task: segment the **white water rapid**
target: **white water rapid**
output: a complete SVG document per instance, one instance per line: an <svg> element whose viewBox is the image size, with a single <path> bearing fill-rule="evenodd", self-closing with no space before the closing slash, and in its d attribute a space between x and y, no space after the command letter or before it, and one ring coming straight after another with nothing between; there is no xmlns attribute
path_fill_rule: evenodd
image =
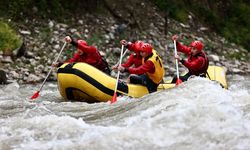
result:
<svg viewBox="0 0 250 150"><path fill-rule="evenodd" d="M229 90L221 88L218 84L203 78L196 78L182 84L176 88L162 91L147 95L139 99L134 99L126 97L119 97L116 104L102 103L90 104L78 102L62 102L62 99L57 89L56 83L46 83L46 84L38 99L31 101L29 99L40 86L24 85L19 85L15 83L0 86L0 149L3 150L126 150L164 150L168 149L175 150L250 150L250 77L234 75L229 77Z"/></svg>

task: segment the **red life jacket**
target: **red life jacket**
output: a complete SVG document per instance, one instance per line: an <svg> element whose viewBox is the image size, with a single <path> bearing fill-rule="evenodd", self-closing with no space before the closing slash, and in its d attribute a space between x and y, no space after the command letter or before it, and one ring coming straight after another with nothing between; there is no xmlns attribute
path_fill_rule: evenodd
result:
<svg viewBox="0 0 250 150"><path fill-rule="evenodd" d="M142 65L142 57L138 54L131 54L125 63L122 64L123 67L127 68L133 65L134 65L135 69L136 68Z"/></svg>
<svg viewBox="0 0 250 150"><path fill-rule="evenodd" d="M203 57L205 61L204 62L199 68L194 68L196 69L192 68L194 69L189 69L189 72L193 75L197 75L197 76L202 74L206 74L207 72L208 67L209 65L209 61L206 55L202 50L201 52L196 54L197 55L192 56L192 55L189 56L188 61L192 61L193 59L197 59L199 57Z"/></svg>
<svg viewBox="0 0 250 150"><path fill-rule="evenodd" d="M83 53L84 54L80 55L77 53L75 53L73 57L70 60L66 61L70 63L75 62L82 62L87 63L103 71L108 68L108 64L107 63L102 57L99 51L93 46L89 46L83 45L82 48ZM86 52L85 50L86 48ZM78 46L77 47L78 49Z"/></svg>

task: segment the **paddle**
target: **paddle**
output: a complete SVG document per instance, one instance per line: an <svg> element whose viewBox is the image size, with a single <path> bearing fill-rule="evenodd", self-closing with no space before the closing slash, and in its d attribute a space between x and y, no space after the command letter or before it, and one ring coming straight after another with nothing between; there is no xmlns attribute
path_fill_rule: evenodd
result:
<svg viewBox="0 0 250 150"><path fill-rule="evenodd" d="M116 83L113 96L111 100L111 104L116 102L117 100L117 94L116 94L118 83L120 72L118 69L117 80L116 78ZM121 54L123 54L124 45L122 45L121 50L119 64L118 66L120 66L122 61L122 57L125 56Z"/></svg>
<svg viewBox="0 0 250 150"><path fill-rule="evenodd" d="M61 54L67 43L65 41L64 44L59 53L57 57L54 61L51 66L51 68L48 73L41 86L38 91L37 90L31 98L32 100L37 98L39 95L39 94L43 87L45 83L51 72L53 68L53 64L54 64L58 61L59 57Z"/></svg>
<svg viewBox="0 0 250 150"><path fill-rule="evenodd" d="M176 82L176 86L178 86L181 82L182 84L182 80L179 78L179 74L178 63L178 59L174 59L177 61L175 61L176 65L177 79ZM176 56L177 54L176 41L175 39L174 41L174 50Z"/></svg>
<svg viewBox="0 0 250 150"><path fill-rule="evenodd" d="M129 49L126 49L122 56L122 58L125 56L128 50ZM120 62L120 59L116 64L115 66L118 66Z"/></svg>

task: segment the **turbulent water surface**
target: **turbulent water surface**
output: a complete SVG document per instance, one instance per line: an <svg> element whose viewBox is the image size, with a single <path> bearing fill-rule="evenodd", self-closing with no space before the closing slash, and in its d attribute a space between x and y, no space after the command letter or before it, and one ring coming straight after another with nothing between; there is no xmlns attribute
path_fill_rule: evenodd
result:
<svg viewBox="0 0 250 150"><path fill-rule="evenodd" d="M118 102L114 104L104 103L88 104L79 102L64 102L57 89L56 83L46 83L38 99L31 101L29 99L39 87L41 85L20 85L14 83L0 87L0 150L7 150L11 149L18 150L78 150L86 149L90 150L103 149L107 150L138 149L146 150L159 149L191 149L200 150L204 149L213 150L245 150L250 149L250 76L235 76L229 76L229 90L221 88L218 84L203 78L198 78L192 79L176 88L162 91L147 95L139 99L134 99L126 97L119 97Z"/></svg>

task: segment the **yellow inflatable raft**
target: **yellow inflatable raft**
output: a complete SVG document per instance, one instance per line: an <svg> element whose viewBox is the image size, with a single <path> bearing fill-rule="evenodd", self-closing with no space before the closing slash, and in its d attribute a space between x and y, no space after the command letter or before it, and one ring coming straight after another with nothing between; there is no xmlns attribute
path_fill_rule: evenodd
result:
<svg viewBox="0 0 250 150"><path fill-rule="evenodd" d="M98 102L106 102L112 99L114 92L114 88L116 83L116 79L104 73L92 66L85 63L75 63L71 64L65 63L58 69L57 76L58 86L60 93L64 99L73 101L73 100L77 101L81 101L89 103ZM132 97L137 98L141 97L149 93L146 87L141 85L129 84L122 82L118 82L117 94L118 96L122 94ZM217 81L225 88L227 88L227 85L225 71L222 67L214 66L209 66L208 71L209 76L211 80ZM175 87L175 84L167 83L158 85L158 90L161 90Z"/></svg>

